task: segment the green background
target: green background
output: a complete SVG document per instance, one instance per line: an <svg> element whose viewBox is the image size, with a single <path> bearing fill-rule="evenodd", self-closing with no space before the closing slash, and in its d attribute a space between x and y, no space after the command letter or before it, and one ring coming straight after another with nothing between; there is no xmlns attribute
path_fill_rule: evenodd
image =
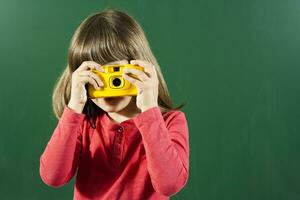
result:
<svg viewBox="0 0 300 200"><path fill-rule="evenodd" d="M300 199L300 104L300 2L296 0L201 0L197 1L161 0L101 1L55 0L43 2L36 0L19 1L15 0L0 0L0 92L1 133L0 146L0 199L72 199L74 179L62 188L50 188L42 182L39 175L39 159L55 127L57 122L51 110L51 96L55 81L65 66L67 59L67 51L71 37L79 23L90 14L102 10L108 6L126 10L139 21L146 33L152 49L160 64L172 96L177 105L187 99L188 104L184 108L189 125L190 147L190 176L186 187L170 199L237 200L289 200Z"/></svg>

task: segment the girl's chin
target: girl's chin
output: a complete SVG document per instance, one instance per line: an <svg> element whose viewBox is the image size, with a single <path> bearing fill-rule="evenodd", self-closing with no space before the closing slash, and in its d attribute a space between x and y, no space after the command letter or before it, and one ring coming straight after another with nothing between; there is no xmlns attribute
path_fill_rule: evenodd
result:
<svg viewBox="0 0 300 200"><path fill-rule="evenodd" d="M117 110L118 108L118 107L122 106L120 105L126 103L124 102L123 101L124 97L106 97L104 98L103 99L103 103L102 105L111 111L113 110Z"/></svg>
<svg viewBox="0 0 300 200"><path fill-rule="evenodd" d="M111 107L102 107L102 111L103 110L106 112L118 112L119 110L115 108Z"/></svg>

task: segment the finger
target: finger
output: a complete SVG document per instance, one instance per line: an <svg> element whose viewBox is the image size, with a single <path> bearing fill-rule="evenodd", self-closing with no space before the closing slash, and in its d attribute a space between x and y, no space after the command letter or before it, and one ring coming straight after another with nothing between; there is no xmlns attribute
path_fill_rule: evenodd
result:
<svg viewBox="0 0 300 200"><path fill-rule="evenodd" d="M95 79L97 82L99 86L103 86L104 85L102 80L101 80L99 76L94 73L90 71L82 71L78 74L81 75L87 75Z"/></svg>
<svg viewBox="0 0 300 200"><path fill-rule="evenodd" d="M129 73L133 74L137 76L139 80L143 81L147 81L149 78L143 71L136 69L130 68L126 68L122 71L125 73L128 75L129 75Z"/></svg>
<svg viewBox="0 0 300 200"><path fill-rule="evenodd" d="M131 77L124 73L123 75L122 73L122 77L127 80L131 83L138 87L139 88L141 88L142 85L141 84L142 82L137 79L135 79Z"/></svg>
<svg viewBox="0 0 300 200"><path fill-rule="evenodd" d="M138 65L143 67L145 72L150 75L148 76L150 77L154 77L152 76L156 75L156 70L155 66L151 63L147 61L143 60L132 60L131 59L130 64L134 65Z"/></svg>
<svg viewBox="0 0 300 200"><path fill-rule="evenodd" d="M85 83L83 84L89 83L96 89L101 89L101 87L99 87L95 79L92 78L88 76L81 76L80 78L79 76L79 80L78 78L79 82Z"/></svg>
<svg viewBox="0 0 300 200"><path fill-rule="evenodd" d="M85 78L86 81L88 81L89 79L93 79L91 80L95 81L97 88L102 87L103 87L103 83L102 82L98 82L94 77L89 74L83 74L79 75L79 78ZM84 82L86 83L88 82Z"/></svg>
<svg viewBox="0 0 300 200"><path fill-rule="evenodd" d="M96 62L92 61L84 61L78 68L76 71L83 71L91 69L95 69L99 71L104 72L104 70L102 66Z"/></svg>

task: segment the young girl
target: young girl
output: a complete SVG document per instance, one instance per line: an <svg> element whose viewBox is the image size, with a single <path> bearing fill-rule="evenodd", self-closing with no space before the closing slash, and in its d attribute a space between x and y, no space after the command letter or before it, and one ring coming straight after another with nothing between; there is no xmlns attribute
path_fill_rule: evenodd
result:
<svg viewBox="0 0 300 200"><path fill-rule="evenodd" d="M189 174L189 149L188 126L184 113L179 110L183 105L173 109L171 99L165 82L159 66L150 49L148 42L140 25L130 16L123 11L113 10L106 10L87 17L80 25L72 38L68 54L68 64L55 86L53 97L53 110L59 121L40 159L40 177L48 186L59 187L64 185L70 181L76 172L76 183L74 189L74 199L84 200L88 199L115 200L169 199L169 197L177 193L186 185ZM136 86L138 90L137 96L126 96L110 98L101 98L91 99L87 97L87 84L93 85L95 89L100 89L103 85L101 78L89 70L94 69L103 71L102 66L108 64L121 64L128 63L144 67L145 72L134 69L125 70L122 74L123 78ZM137 76L137 78L128 75L129 73Z"/></svg>

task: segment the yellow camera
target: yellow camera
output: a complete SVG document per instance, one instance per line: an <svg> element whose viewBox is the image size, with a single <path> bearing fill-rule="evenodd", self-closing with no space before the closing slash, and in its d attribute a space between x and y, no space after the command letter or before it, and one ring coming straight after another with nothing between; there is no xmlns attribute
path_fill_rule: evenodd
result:
<svg viewBox="0 0 300 200"><path fill-rule="evenodd" d="M91 71L100 77L104 85L99 89L100 90L96 89L92 85L88 83L88 96L93 99L93 98L108 97L129 96L136 96L137 94L137 88L132 84L128 81L122 77L123 71L123 69L128 68L132 68L144 71L144 67L128 64L120 64L116 65L108 65L102 66L105 72L101 72L95 69L90 69L90 72ZM132 77L137 78L136 76L132 74L127 74Z"/></svg>

